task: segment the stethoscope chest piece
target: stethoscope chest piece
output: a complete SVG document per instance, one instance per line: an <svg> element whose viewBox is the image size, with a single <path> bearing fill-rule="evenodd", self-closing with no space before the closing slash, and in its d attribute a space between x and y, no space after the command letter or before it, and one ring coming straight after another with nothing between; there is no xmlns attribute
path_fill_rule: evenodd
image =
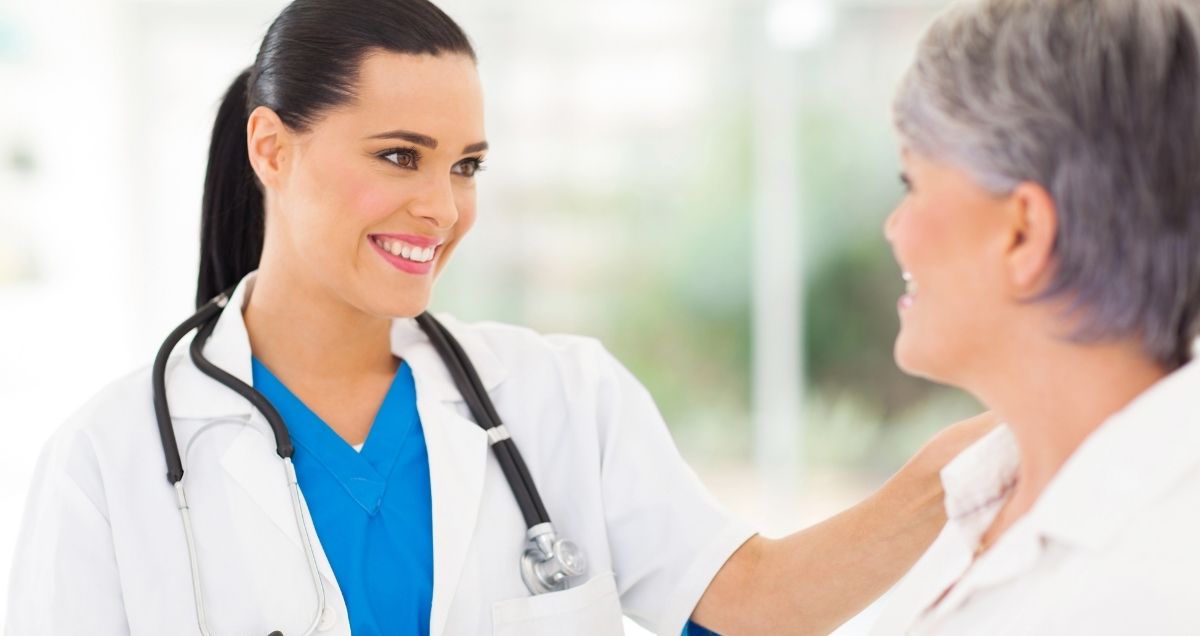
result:
<svg viewBox="0 0 1200 636"><path fill-rule="evenodd" d="M527 530L527 538L532 545L523 555L521 561L521 573L524 583L533 595L565 590L570 587L571 581L586 574L588 564L584 551L571 541L557 538L553 526L549 523L542 523Z"/></svg>

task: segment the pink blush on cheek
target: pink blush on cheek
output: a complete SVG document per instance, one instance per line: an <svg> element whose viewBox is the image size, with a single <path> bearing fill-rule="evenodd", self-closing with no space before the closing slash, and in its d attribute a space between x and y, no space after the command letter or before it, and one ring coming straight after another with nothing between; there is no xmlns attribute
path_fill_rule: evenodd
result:
<svg viewBox="0 0 1200 636"><path fill-rule="evenodd" d="M330 150L328 154L314 159L308 175L318 190L319 196L333 204L341 223L354 219L361 222L374 222L392 213L397 207L394 191L390 197L382 175L357 161L347 161L345 152Z"/></svg>
<svg viewBox="0 0 1200 636"><path fill-rule="evenodd" d="M399 207L397 198L385 189L364 180L359 182L346 182L343 188L345 195L344 199L348 204L348 212L352 213L355 218L371 223L384 219L396 211Z"/></svg>

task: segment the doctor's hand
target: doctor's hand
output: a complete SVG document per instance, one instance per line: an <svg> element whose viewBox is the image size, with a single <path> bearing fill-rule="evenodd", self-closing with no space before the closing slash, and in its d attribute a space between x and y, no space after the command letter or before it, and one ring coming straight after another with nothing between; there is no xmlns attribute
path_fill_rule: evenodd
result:
<svg viewBox="0 0 1200 636"><path fill-rule="evenodd" d="M827 634L870 604L904 575L938 534L945 522L940 470L953 458L1000 423L991 412L951 425L934 436L881 488L859 504L827 520L778 540L755 535L733 554L713 579L691 617L698 623L725 636L768 634Z"/></svg>

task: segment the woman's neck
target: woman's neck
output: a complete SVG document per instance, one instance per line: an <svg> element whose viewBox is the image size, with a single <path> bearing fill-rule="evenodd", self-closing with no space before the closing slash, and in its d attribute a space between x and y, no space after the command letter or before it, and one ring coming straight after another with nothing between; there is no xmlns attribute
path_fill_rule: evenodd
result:
<svg viewBox="0 0 1200 636"><path fill-rule="evenodd" d="M390 320L366 314L312 282L304 281L283 267L272 267L265 262L256 275L252 292L243 313L254 355L273 371L290 375L319 376L348 379L377 374L391 375L396 366L390 350Z"/></svg>
<svg viewBox="0 0 1200 636"><path fill-rule="evenodd" d="M1086 438L1108 419L1165 376L1166 372L1130 342L1084 345L1055 341L1010 348L1009 357L973 386L973 391L1006 422L1016 440L1021 456L1016 486L997 523L1001 530L1030 509L1055 475Z"/></svg>

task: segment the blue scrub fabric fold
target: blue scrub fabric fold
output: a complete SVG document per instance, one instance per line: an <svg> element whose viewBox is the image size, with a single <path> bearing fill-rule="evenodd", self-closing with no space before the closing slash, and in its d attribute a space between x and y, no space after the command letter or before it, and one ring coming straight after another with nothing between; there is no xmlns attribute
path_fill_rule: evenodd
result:
<svg viewBox="0 0 1200 636"><path fill-rule="evenodd" d="M355 636L428 635L433 583L432 505L427 451L416 405L415 386L410 366L402 362L375 417L361 451L356 451L272 374L257 358L252 360L253 384L281 414L293 440L295 470L316 530L347 605L352 632Z"/></svg>

